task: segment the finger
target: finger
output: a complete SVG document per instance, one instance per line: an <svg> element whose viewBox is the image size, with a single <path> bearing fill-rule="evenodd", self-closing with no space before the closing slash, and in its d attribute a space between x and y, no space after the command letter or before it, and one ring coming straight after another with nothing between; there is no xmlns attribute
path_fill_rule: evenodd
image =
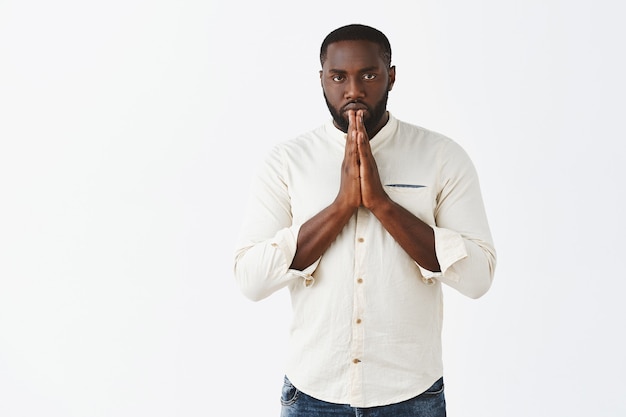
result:
<svg viewBox="0 0 626 417"><path fill-rule="evenodd" d="M351 110L348 114L349 126L348 131L346 136L345 153L345 159L350 162L351 165L355 165L358 160L358 151L357 138L355 134L356 117Z"/></svg>
<svg viewBox="0 0 626 417"><path fill-rule="evenodd" d="M364 114L365 114L364 110L359 110L356 115L356 119L357 129L360 133L361 131L367 140L369 138L368 137L366 129L364 123Z"/></svg>
<svg viewBox="0 0 626 417"><path fill-rule="evenodd" d="M357 132L356 138L357 150L357 155L359 164L361 169L370 164L369 160L370 156L369 147L369 142L365 133L363 132Z"/></svg>
<svg viewBox="0 0 626 417"><path fill-rule="evenodd" d="M363 127L363 129L358 131L358 137L357 144L358 146L360 159L369 158L371 155L371 149L368 136L366 131Z"/></svg>
<svg viewBox="0 0 626 417"><path fill-rule="evenodd" d="M355 138L355 134L358 130L358 124L357 119L356 112L352 110L348 111L348 123L349 121L348 130L348 135L353 139Z"/></svg>

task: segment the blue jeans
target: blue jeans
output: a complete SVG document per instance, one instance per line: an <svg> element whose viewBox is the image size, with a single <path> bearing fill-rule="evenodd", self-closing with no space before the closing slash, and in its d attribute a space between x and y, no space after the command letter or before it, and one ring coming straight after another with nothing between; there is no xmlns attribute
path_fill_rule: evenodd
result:
<svg viewBox="0 0 626 417"><path fill-rule="evenodd" d="M399 403L369 408L354 408L349 405L329 403L310 397L293 386L287 377L285 377L281 398L282 408L280 417L323 417L327 416L340 417L446 417L446 411L443 377L441 378L423 393L411 399Z"/></svg>

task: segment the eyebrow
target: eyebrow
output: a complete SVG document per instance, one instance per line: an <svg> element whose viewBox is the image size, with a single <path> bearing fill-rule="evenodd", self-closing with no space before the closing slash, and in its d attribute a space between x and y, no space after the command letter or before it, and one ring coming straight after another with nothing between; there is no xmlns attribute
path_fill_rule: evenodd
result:
<svg viewBox="0 0 626 417"><path fill-rule="evenodd" d="M376 66L371 66L369 67L363 68L358 71L359 72L363 73L364 72L378 71L380 69ZM345 70L331 68L327 71L329 72L344 74L348 72Z"/></svg>

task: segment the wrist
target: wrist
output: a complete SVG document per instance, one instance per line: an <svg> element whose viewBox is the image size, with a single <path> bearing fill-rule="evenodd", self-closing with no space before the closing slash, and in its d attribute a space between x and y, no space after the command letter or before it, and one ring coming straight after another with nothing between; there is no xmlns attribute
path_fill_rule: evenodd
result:
<svg viewBox="0 0 626 417"><path fill-rule="evenodd" d="M384 196L374 199L368 202L368 204L364 206L377 217L383 216L390 213L395 203L385 192Z"/></svg>
<svg viewBox="0 0 626 417"><path fill-rule="evenodd" d="M349 219L357 210L359 206L354 204L350 203L350 201L344 198L338 196L331 205L332 211L333 209L333 214L341 218Z"/></svg>

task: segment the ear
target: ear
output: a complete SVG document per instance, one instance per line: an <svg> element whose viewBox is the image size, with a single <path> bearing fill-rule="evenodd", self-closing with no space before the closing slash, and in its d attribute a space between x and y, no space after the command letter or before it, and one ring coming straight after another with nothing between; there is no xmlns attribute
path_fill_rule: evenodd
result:
<svg viewBox="0 0 626 417"><path fill-rule="evenodd" d="M388 91L391 91L395 82L396 74L396 70L395 65L390 67L388 72L389 74Z"/></svg>

